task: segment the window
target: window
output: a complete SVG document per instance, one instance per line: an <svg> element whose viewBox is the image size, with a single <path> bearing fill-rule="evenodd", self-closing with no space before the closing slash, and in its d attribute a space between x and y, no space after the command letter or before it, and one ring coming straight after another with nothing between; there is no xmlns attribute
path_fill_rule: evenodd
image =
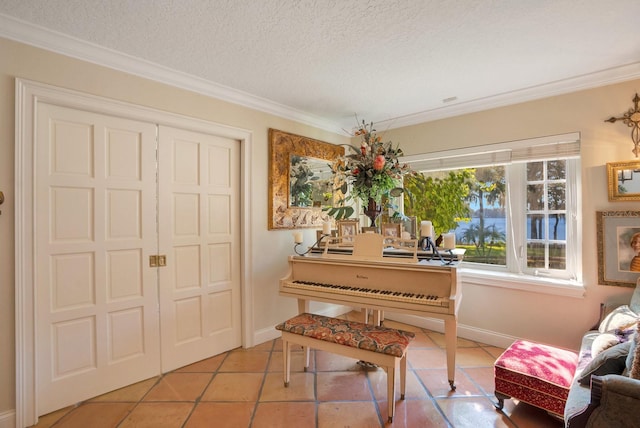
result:
<svg viewBox="0 0 640 428"><path fill-rule="evenodd" d="M458 222L455 230L457 246L467 249L462 267L466 269L541 278L546 281L580 280L580 247L577 238L580 208L577 196L579 188L579 134L568 134L492 145L468 149L442 152L407 157L403 160L426 176L441 177L445 174L467 174L469 186L468 195L462 195L469 209L469 217Z"/></svg>
<svg viewBox="0 0 640 428"><path fill-rule="evenodd" d="M567 160L562 160L530 162L526 164L527 186L526 222L527 226L526 241L526 268L566 270L566 183L566 166Z"/></svg>

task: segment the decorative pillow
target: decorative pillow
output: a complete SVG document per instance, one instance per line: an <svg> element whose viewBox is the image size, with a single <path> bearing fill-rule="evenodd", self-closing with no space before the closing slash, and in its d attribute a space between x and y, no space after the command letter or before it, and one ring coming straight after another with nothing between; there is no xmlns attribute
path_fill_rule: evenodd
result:
<svg viewBox="0 0 640 428"><path fill-rule="evenodd" d="M597 336L592 343L591 352L591 356L595 357L603 351L609 348L622 342L618 336L613 333L609 332L607 333L603 333Z"/></svg>
<svg viewBox="0 0 640 428"><path fill-rule="evenodd" d="M591 375L595 375L602 376L608 374L622 374L625 369L627 356L632 342L628 341L614 346L600 353L586 365L577 381L582 385L589 386Z"/></svg>
<svg viewBox="0 0 640 428"><path fill-rule="evenodd" d="M622 305L613 310L610 314L606 316L604 320L600 323L598 331L602 333L618 329L621 330L625 330L634 326L638 321L638 315L630 309L628 305Z"/></svg>
<svg viewBox="0 0 640 428"><path fill-rule="evenodd" d="M640 379L640 332L636 331L636 333L631 337L630 344L630 349L628 355L626 359L626 372L628 372L629 377L636 379ZM638 327L640 330L640 320L638 323Z"/></svg>

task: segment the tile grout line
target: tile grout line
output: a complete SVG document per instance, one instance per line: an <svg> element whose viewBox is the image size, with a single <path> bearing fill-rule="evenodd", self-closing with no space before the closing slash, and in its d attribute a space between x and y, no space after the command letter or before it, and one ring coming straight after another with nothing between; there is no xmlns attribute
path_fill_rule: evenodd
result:
<svg viewBox="0 0 640 428"><path fill-rule="evenodd" d="M220 363L215 371L210 372L210 376L211 375L209 380L199 395L195 400L192 408L181 426L183 428L185 427L191 418L196 408L201 401L202 397L205 393L216 377L218 375L219 369L227 358L231 351L227 351L225 356ZM209 372L198 372L201 373L209 373Z"/></svg>
<svg viewBox="0 0 640 428"><path fill-rule="evenodd" d="M317 376L318 372L317 367L318 369L317 362L317 352L313 349L313 367L314 395L315 420L315 428L319 428L319 410L318 389L318 380ZM312 351L310 348L309 350L310 354ZM310 361L309 366L312 365ZM310 355L310 360L311 360L311 353ZM302 360L304 361L304 356Z"/></svg>
<svg viewBox="0 0 640 428"><path fill-rule="evenodd" d="M513 424L514 428L518 428L518 425L511 418L511 417L501 410L496 409L494 400L491 398L496 396L494 394L490 394L463 368L461 366L460 370L464 372L464 373L475 386L481 391L483 396L487 398L493 407L494 405L494 410L502 415L507 418L508 421Z"/></svg>
<svg viewBox="0 0 640 428"><path fill-rule="evenodd" d="M265 384L267 375L269 372L269 367L272 359L276 341L276 339L272 339L271 348L269 351L269 356L267 359L266 365L264 370L263 375L262 381L258 389L258 393L253 408L248 427L250 428L253 426L254 420L260 400L261 395Z"/></svg>
<svg viewBox="0 0 640 428"><path fill-rule="evenodd" d="M380 427L384 427L385 425L382 415L380 407L374 393L372 384L371 383L371 379L369 375L369 371L365 370L365 374L367 381L368 388L371 395L374 407L378 416ZM395 401L395 396L391 398ZM386 375L388 377L388 371ZM389 400L389 397L386 399ZM395 407L395 402L394 405Z"/></svg>
<svg viewBox="0 0 640 428"><path fill-rule="evenodd" d="M438 404L436 399L426 386L421 378L416 374L412 366L410 370L411 370L414 376L424 391L436 410L440 415L449 428L454 428L453 424L449 421L446 415L442 409Z"/></svg>

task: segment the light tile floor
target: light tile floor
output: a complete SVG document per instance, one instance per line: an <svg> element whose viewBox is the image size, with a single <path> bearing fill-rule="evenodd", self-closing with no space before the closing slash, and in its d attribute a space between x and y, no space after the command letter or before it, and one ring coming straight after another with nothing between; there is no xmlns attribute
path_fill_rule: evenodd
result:
<svg viewBox="0 0 640 428"><path fill-rule="evenodd" d="M355 360L320 351L312 351L309 371L303 372L303 353L299 350L293 353L291 381L288 389L283 386L282 345L279 339L247 349L237 349L193 364L163 375L103 395L41 417L36 427L74 428L133 427L174 428L214 427L218 428L333 427L365 428L389 426L396 427L474 427L560 428L564 425L540 409L508 399L502 413L494 408L493 364L503 349L458 338L456 359L456 391L450 391L446 373L446 360L443 334L387 320L384 325L416 332L416 337L409 348L406 397L402 402L396 395L396 414L392 424L387 423L386 376L382 369L364 371ZM356 318L360 313L352 312L347 317Z"/></svg>

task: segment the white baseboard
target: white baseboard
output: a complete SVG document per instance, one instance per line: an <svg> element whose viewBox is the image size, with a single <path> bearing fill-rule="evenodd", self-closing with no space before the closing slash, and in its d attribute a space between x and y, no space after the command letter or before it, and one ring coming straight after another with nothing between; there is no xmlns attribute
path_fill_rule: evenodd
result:
<svg viewBox="0 0 640 428"><path fill-rule="evenodd" d="M458 324L457 332L459 337L502 348L508 348L513 342L519 338L462 324ZM444 331L444 321L431 318L427 318L411 315L392 313L385 313L385 318L415 326L443 333Z"/></svg>
<svg viewBox="0 0 640 428"><path fill-rule="evenodd" d="M273 327L262 329L255 332L253 340L254 346L280 337L280 332Z"/></svg>
<svg viewBox="0 0 640 428"><path fill-rule="evenodd" d="M0 428L15 428L16 426L16 415L15 410L11 410L0 413Z"/></svg>
<svg viewBox="0 0 640 428"><path fill-rule="evenodd" d="M254 333L253 342L254 346L280 337L280 332L274 328L275 326L259 330ZM341 305L333 305L322 310L313 312L325 316L336 317L349 312L354 309L350 307Z"/></svg>

